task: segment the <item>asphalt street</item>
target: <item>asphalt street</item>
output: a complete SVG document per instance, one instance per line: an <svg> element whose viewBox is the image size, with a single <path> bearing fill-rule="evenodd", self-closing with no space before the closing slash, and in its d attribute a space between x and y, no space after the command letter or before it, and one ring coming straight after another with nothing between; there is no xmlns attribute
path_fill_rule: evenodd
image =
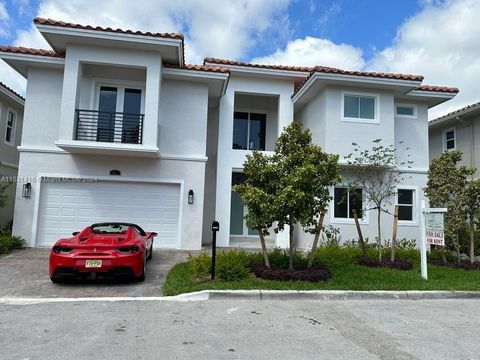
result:
<svg viewBox="0 0 480 360"><path fill-rule="evenodd" d="M193 302L136 301L67 302L20 305L0 304L0 359L242 359L480 359L480 300L343 300L339 301L215 300Z"/></svg>

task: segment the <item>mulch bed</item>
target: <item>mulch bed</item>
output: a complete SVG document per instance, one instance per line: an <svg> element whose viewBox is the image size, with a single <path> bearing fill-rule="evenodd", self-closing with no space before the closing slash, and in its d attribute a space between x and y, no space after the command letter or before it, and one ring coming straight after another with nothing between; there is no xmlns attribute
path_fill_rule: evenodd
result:
<svg viewBox="0 0 480 360"><path fill-rule="evenodd" d="M451 267L452 268L468 270L480 270L480 262L476 262L472 263L463 261L464 262L459 263L455 263L449 262L445 263L441 260L437 260L433 261L430 261L430 264L437 266Z"/></svg>
<svg viewBox="0 0 480 360"><path fill-rule="evenodd" d="M331 273L327 269L318 266L314 266L310 269L296 269L292 270L280 268L269 268L262 264L257 264L252 267L252 271L255 276L259 278L267 280L292 281L302 281L315 282L326 281L332 277Z"/></svg>
<svg viewBox="0 0 480 360"><path fill-rule="evenodd" d="M358 260L358 264L361 265L369 267L385 267L405 271L412 270L413 266L411 263L405 261L399 260L391 261L387 260L383 260L381 261L374 259L362 258Z"/></svg>

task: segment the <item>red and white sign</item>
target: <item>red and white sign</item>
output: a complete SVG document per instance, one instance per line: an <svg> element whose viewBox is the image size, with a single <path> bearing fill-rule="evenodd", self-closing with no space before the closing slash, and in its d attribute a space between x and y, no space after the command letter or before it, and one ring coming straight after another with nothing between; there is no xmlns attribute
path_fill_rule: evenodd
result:
<svg viewBox="0 0 480 360"><path fill-rule="evenodd" d="M439 245L443 246L445 244L444 231L443 213L426 213L425 216L425 225L426 239L426 243L432 245Z"/></svg>

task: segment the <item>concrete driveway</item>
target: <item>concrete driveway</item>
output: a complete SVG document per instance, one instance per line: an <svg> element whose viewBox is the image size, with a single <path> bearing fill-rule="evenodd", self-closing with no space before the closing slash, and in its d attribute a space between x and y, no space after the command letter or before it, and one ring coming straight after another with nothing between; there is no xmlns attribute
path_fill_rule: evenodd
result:
<svg viewBox="0 0 480 360"><path fill-rule="evenodd" d="M54 284L50 281L48 272L49 248L31 248L23 250L19 250L0 258L0 297L129 297L162 296L162 288L168 272L176 263L184 261L188 256L189 251L161 250L155 250L152 259L148 264L147 277L143 283L128 283L108 282L61 284Z"/></svg>

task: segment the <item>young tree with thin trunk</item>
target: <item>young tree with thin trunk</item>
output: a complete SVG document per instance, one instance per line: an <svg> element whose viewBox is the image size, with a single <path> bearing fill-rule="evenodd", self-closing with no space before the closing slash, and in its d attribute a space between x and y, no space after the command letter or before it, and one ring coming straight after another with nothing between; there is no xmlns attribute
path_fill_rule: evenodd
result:
<svg viewBox="0 0 480 360"><path fill-rule="evenodd" d="M475 260L475 238L476 224L480 222L480 179L476 179L468 182L462 194L461 201L462 209L468 221L469 235L469 246L470 260L472 264Z"/></svg>
<svg viewBox="0 0 480 360"><path fill-rule="evenodd" d="M460 260L460 247L459 234L465 223L464 209L462 209L462 200L467 184L469 177L474 174L475 169L458 165L462 158L462 153L459 151L445 151L439 158L432 160L429 168L427 185L425 189L425 193L429 200L431 207L446 207L448 210L445 216L444 222L447 245L456 249L458 262ZM442 247L442 254L443 262L446 262L445 251L445 247Z"/></svg>
<svg viewBox="0 0 480 360"><path fill-rule="evenodd" d="M383 146L380 139L375 139L371 149L362 149L357 143L353 143L353 152L345 157L348 166L346 172L351 180L349 186L351 188L361 188L365 194L367 202L373 203L377 216L377 244L380 262L382 259L382 239L381 230L382 212L387 212L386 205L390 204L391 200L396 193L397 186L401 181L401 175L398 166L403 165L409 165L411 162L403 162L399 163L396 151L393 145L387 146Z"/></svg>
<svg viewBox="0 0 480 360"><path fill-rule="evenodd" d="M278 180L274 203L274 217L277 222L277 231L283 231L288 224L289 229L289 268L293 270L294 236L294 228L297 223L309 231L314 233L317 239L313 244L318 244L318 237L322 229L322 213L326 212L330 196L328 189L339 181L338 168L338 156L324 153L319 146L312 144L312 136L310 130L303 130L301 123L294 121L284 130L277 140L273 160L277 170Z"/></svg>
<svg viewBox="0 0 480 360"><path fill-rule="evenodd" d="M270 267L268 255L265 242L265 236L269 236L269 228L271 228L273 221L273 205L278 177L275 165L272 162L272 158L255 150L252 154L247 155L243 170L246 178L245 182L234 186L234 190L238 192L243 202L247 207L248 211L246 217L247 226L258 231L261 246L264 258L265 266Z"/></svg>

